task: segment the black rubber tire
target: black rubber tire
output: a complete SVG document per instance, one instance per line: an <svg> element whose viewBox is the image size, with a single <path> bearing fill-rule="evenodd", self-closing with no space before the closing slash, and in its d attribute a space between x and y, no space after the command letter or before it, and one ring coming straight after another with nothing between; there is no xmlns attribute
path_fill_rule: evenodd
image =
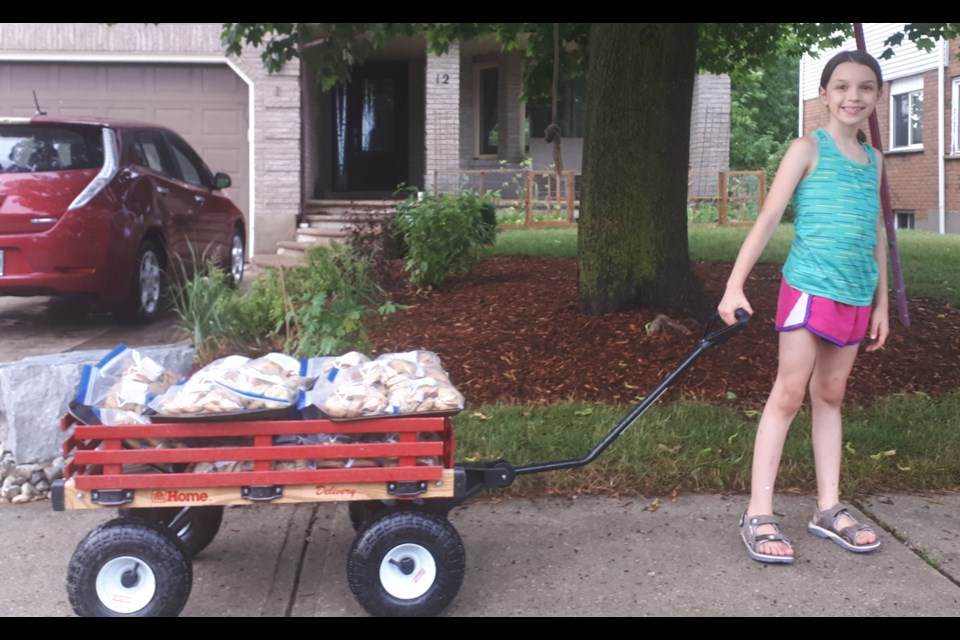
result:
<svg viewBox="0 0 960 640"><path fill-rule="evenodd" d="M70 604L77 615L84 617L170 617L179 615L188 600L192 586L192 564L181 543L164 529L141 520L118 518L101 525L89 533L78 545L69 563L67 574L67 592ZM116 567L125 565L136 569L131 578L134 582L130 585L124 584L123 598L117 598L115 603L108 606L105 601L111 585L116 588L116 582L109 579L110 574L116 577ZM152 589L152 593L138 594L136 587ZM148 596L142 606L136 608L137 600ZM131 575L128 569L123 575L124 580Z"/></svg>
<svg viewBox="0 0 960 640"><path fill-rule="evenodd" d="M153 321L164 311L167 284L164 272L165 260L164 254L158 245L151 240L144 240L137 251L128 298L117 306L115 315L119 321L125 324L147 324Z"/></svg>
<svg viewBox="0 0 960 640"><path fill-rule="evenodd" d="M127 508L118 508L119 516L143 520L165 527L179 539L189 557L194 557L207 547L215 538L221 526L224 510L224 506L209 506L205 507L164 507L131 509Z"/></svg>
<svg viewBox="0 0 960 640"><path fill-rule="evenodd" d="M355 540L348 555L347 572L349 586L359 604L372 616L420 617L437 615L450 604L458 592L464 577L466 564L465 551L460 536L446 518L412 509L404 509L385 513L370 523ZM418 589L426 587L423 591L406 597L389 591L384 579L393 583L413 584L420 572L424 568L425 583L416 585ZM390 564L390 558L397 560L408 558L405 549L414 549L433 563L432 569L419 562L408 569L393 568L397 563ZM408 580L405 575L415 576Z"/></svg>
<svg viewBox="0 0 960 640"><path fill-rule="evenodd" d="M449 514L450 508L448 504L439 499L417 500L360 500L348 502L348 511L351 524L355 532L359 532L365 528L369 521L380 516L386 512L405 509L410 510L415 509L423 512L445 517Z"/></svg>

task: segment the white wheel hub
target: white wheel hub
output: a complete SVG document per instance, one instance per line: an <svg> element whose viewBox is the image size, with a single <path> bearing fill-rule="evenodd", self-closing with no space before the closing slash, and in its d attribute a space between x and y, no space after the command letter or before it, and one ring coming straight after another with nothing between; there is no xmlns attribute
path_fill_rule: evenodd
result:
<svg viewBox="0 0 960 640"><path fill-rule="evenodd" d="M146 252L142 258L140 266L140 280L141 302L143 309L151 314L156 308L159 302L161 283L161 270L157 256L152 252Z"/></svg>
<svg viewBox="0 0 960 640"><path fill-rule="evenodd" d="M419 545L407 543L399 545L390 550L383 559L380 566L380 582L387 593L393 597L404 600L415 599L425 594L432 586L436 580L437 574L437 567L433 555L425 548Z"/></svg>
<svg viewBox="0 0 960 640"><path fill-rule="evenodd" d="M112 611L122 614L135 613L148 605L155 595L157 587L155 574L146 563L136 557L122 556L110 560L98 572L95 585L98 598L103 605Z"/></svg>
<svg viewBox="0 0 960 640"><path fill-rule="evenodd" d="M245 259L244 250L244 244L242 239L239 235L235 235L232 240L231 249L231 274L235 283L239 283L242 279Z"/></svg>

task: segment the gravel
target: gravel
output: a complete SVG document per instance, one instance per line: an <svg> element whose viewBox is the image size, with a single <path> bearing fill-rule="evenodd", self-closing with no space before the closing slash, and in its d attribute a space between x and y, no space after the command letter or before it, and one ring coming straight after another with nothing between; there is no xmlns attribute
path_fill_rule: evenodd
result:
<svg viewBox="0 0 960 640"><path fill-rule="evenodd" d="M52 482L63 477L64 462L62 456L50 462L17 464L11 451L3 451L0 461L0 504L18 504L49 499Z"/></svg>

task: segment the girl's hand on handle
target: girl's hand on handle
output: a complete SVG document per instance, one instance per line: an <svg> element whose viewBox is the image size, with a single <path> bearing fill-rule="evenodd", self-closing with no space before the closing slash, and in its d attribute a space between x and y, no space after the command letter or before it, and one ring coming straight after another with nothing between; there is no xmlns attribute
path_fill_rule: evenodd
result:
<svg viewBox="0 0 960 640"><path fill-rule="evenodd" d="M742 290L728 290L718 306L718 313L721 319L728 325L732 325L738 322L735 313L738 309L744 309L751 317L753 314L753 310Z"/></svg>
<svg viewBox="0 0 960 640"><path fill-rule="evenodd" d="M868 333L868 344L865 351L870 352L882 349L889 334L889 314L886 306L878 306L872 311Z"/></svg>

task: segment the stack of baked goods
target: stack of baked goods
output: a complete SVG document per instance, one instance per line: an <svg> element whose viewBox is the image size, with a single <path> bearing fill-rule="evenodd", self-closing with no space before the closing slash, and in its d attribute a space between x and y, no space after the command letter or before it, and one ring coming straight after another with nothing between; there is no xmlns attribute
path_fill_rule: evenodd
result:
<svg viewBox="0 0 960 640"><path fill-rule="evenodd" d="M153 397L164 392L178 381L180 376L166 369L155 361L135 350L121 344L110 352L95 365L85 365L82 370L81 379L75 399L79 404L91 407L104 424L133 424L144 421L139 418L148 411L148 404Z"/></svg>
<svg viewBox="0 0 960 640"><path fill-rule="evenodd" d="M326 375L321 375L312 389L305 394L305 406L313 406L330 419L345 419L418 414L453 414L464 409L464 397L453 385L438 356L432 351L416 350L381 355L375 359L351 357L349 366L342 367L332 362Z"/></svg>
<svg viewBox="0 0 960 640"><path fill-rule="evenodd" d="M151 402L150 407L160 416L176 417L191 416L206 416L230 413L253 413L269 410L291 408L296 404L301 389L308 384L309 379L300 375L301 364L299 360L283 354L272 353L256 359L235 355L222 358L204 367L181 384L171 387L168 391Z"/></svg>

